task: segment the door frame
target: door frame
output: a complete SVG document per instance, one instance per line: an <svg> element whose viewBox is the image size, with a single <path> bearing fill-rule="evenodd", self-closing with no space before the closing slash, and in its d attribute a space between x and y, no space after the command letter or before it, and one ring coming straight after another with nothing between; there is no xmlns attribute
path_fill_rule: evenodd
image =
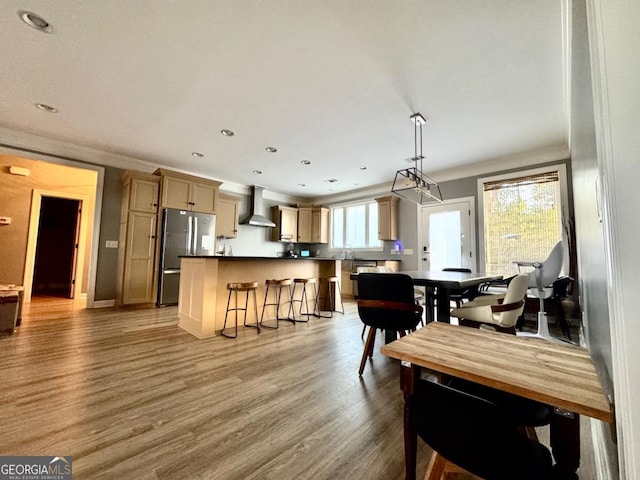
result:
<svg viewBox="0 0 640 480"><path fill-rule="evenodd" d="M477 237L476 232L476 199L472 196L443 200L441 203L429 205L418 205L418 223L417 230L418 236L417 260L418 270L420 270L421 260L421 246L424 245L423 218L424 213L426 209L432 206L452 204L464 202L469 202L470 214L470 231L469 233L471 245L470 245L473 256L471 263L473 271L477 271L478 265Z"/></svg>
<svg viewBox="0 0 640 480"><path fill-rule="evenodd" d="M81 212L79 216L79 220L80 226L78 236L78 247L76 250L77 261L75 263L75 268L73 275L77 283L79 278L81 283L84 277L83 273L88 224L93 219L88 217L87 209L83 208L90 200L89 196L76 194L72 193L46 190L34 189L32 195L30 218L26 253L24 277L24 303L31 302L36 251L41 210L42 197L50 197L61 198L79 201ZM87 299L86 293L77 293L77 289L74 289L73 298L80 299Z"/></svg>

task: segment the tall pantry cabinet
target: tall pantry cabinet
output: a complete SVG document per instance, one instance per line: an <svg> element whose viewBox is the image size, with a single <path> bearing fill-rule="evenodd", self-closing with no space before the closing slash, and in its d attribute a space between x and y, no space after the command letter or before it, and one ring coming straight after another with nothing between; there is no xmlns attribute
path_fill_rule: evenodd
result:
<svg viewBox="0 0 640 480"><path fill-rule="evenodd" d="M118 285L116 295L116 303L122 305L155 302L155 257L157 241L156 237L158 209L158 200L160 177L143 173L127 172L122 177L123 186L118 259Z"/></svg>

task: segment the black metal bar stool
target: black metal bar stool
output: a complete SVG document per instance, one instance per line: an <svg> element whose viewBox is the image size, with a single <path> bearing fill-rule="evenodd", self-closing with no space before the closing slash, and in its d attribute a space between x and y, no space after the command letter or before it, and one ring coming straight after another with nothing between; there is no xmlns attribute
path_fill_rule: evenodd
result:
<svg viewBox="0 0 640 480"><path fill-rule="evenodd" d="M293 305L292 300L292 279L288 278L279 280L272 279L265 282L266 287L264 300L260 320L260 325L265 328L277 329L279 326L279 320L285 320L295 322L291 315ZM264 322L265 308L270 306L275 307L275 319L275 325L270 325ZM280 317L280 310L282 306L287 304L288 302L289 306L286 317ZM289 300L282 302L282 293L283 289L289 294ZM269 303L269 292L272 291L272 301Z"/></svg>
<svg viewBox="0 0 640 480"><path fill-rule="evenodd" d="M319 289L317 305L318 305L318 312L319 316L327 318L332 318L334 311L344 314L344 308L342 300L340 282L338 276L333 276L325 278L321 278L319 284ZM337 301L339 298L341 309L337 311ZM322 315L321 311L329 311L330 315ZM325 288L323 297L323 285ZM320 308L320 305L324 306L324 309Z"/></svg>
<svg viewBox="0 0 640 480"><path fill-rule="evenodd" d="M258 315L256 295L256 291L259 283L258 282L238 283L228 283L227 286L229 293L223 328L220 335L230 338L237 338L238 322L238 311L244 311L244 316L243 325L247 327L257 328L257 333L260 333L260 326L258 320ZM255 325L246 323L249 297L250 292L253 292L253 299L256 323ZM227 328L227 316L230 311L235 311L235 322L234 335L231 335L225 332ZM243 308L238 305L238 292L245 292L245 304ZM232 293L234 293L234 307L230 308Z"/></svg>
<svg viewBox="0 0 640 480"><path fill-rule="evenodd" d="M311 315L318 316L317 305L318 300L317 296L316 279L312 277L308 278L293 278L292 301L291 299L292 305L293 320L296 322L308 322ZM309 307L309 302L308 293L306 287L308 284L313 286L314 299L313 304L313 312L310 312ZM299 284L301 287L300 299L295 299L296 288ZM295 302L300 303L299 312L298 312L300 319L296 317ZM306 320L301 319L306 314ZM306 311L303 311L303 304L304 306Z"/></svg>

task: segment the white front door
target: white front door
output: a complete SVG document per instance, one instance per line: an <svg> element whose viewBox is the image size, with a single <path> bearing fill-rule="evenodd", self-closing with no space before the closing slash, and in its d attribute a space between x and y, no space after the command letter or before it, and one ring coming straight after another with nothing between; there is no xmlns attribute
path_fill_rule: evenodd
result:
<svg viewBox="0 0 640 480"><path fill-rule="evenodd" d="M438 271L444 268L468 268L474 271L476 267L475 240L475 205L473 197L458 199L435 205L429 205L421 207L421 222L420 269Z"/></svg>

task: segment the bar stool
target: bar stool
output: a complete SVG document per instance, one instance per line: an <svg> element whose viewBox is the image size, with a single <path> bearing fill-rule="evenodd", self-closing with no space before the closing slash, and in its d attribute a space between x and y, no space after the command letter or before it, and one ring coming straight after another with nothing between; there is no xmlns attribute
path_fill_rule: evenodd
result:
<svg viewBox="0 0 640 480"><path fill-rule="evenodd" d="M260 326L258 322L258 315L256 295L256 291L258 286L258 281L243 283L227 283L227 288L229 291L227 306L223 328L220 335L230 338L237 338L238 320L238 311L244 311L244 315L243 326L256 328L259 335L260 331ZM253 292L253 299L256 323L255 325L246 323L249 297L250 292ZM235 326L234 335L232 335L225 333L227 322L227 316L230 311L235 311ZM238 292L245 292L245 307L238 307ZM233 292L234 294L234 307L230 309L230 303Z"/></svg>
<svg viewBox="0 0 640 480"><path fill-rule="evenodd" d="M288 278L279 280L272 279L265 282L266 287L264 300L260 320L260 325L265 328L270 328L275 329L279 328L279 320L285 320L295 322L295 320L291 318L291 313L293 305L292 300L292 279ZM275 307L275 326L266 324L264 321L265 309L269 306ZM281 306L287 303L289 303L289 307L287 317L280 317L280 312ZM288 292L289 300L282 303L282 293L283 289ZM269 292L272 291L272 297L274 297L270 303L269 300Z"/></svg>
<svg viewBox="0 0 640 480"><path fill-rule="evenodd" d="M339 278L336 276L332 276L327 278L321 278L320 281L317 305L318 306L318 313L320 317L328 318L332 318L334 311L344 314L344 308L341 295L341 291ZM328 311L326 310L321 310L319 307L322 303L321 300L325 300L325 307L328 299L330 315L322 315L321 311ZM338 297L340 301L341 310L336 310ZM323 285L326 286L324 296L321 296L323 291Z"/></svg>
<svg viewBox="0 0 640 480"><path fill-rule="evenodd" d="M318 297L317 299L316 279L312 277L308 278L294 278L293 281L292 297L291 304L292 302L293 321L298 322L308 322L311 315L318 316L317 309L317 305ZM315 299L313 312L309 312L309 304L308 293L306 288L307 284L313 285L313 291ZM306 320L298 319L296 317L295 307L294 302L300 302L299 313L300 318L301 316L306 315ZM301 285L301 295L299 300L295 299L296 286ZM303 312L303 304L304 304L306 312Z"/></svg>

